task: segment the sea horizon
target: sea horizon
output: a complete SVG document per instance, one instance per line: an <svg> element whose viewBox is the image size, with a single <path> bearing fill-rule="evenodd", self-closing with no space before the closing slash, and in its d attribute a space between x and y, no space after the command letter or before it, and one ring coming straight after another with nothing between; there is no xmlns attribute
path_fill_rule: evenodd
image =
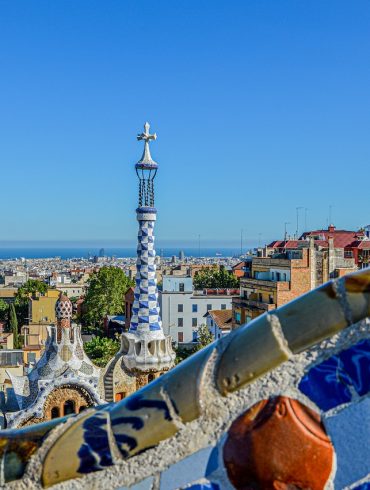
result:
<svg viewBox="0 0 370 490"><path fill-rule="evenodd" d="M87 259L94 256L99 256L101 249L104 249L104 257L129 258L136 257L136 247L41 247L9 247L5 248L0 246L0 260L11 260L24 258L27 259L47 259L59 257L62 259ZM161 247L157 249L157 255L166 258L175 256L179 256L180 251L184 252L185 256L194 258L203 257L207 258L212 257L235 257L241 255L241 250L236 247L205 247L201 248L189 247ZM243 251L245 254L252 247L247 247Z"/></svg>

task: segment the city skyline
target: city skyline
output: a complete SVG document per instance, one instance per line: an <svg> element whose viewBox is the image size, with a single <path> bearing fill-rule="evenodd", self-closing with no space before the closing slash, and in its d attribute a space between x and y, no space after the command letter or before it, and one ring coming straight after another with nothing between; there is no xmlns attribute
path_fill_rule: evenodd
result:
<svg viewBox="0 0 370 490"><path fill-rule="evenodd" d="M6 211L0 219L3 241L83 241L135 243L136 229L137 182L132 167L137 159L136 136L147 119L159 137L151 152L161 166L157 181L158 243L192 243L196 249L199 234L204 244L234 244L237 249L242 229L246 246L284 237L285 226L289 235L296 233L296 207L299 211L299 234L306 229L325 228L331 220L338 228L355 229L368 224L368 198L357 178L366 174L370 154L369 133L370 97L368 91L370 72L365 62L369 47L368 25L370 5L362 0L353 5L338 0L311 4L266 1L258 2L213 2L211 10L205 2L188 1L185 6L166 2L131 4L116 2L81 1L74 5L38 3L38 10L23 1L1 4L0 39L3 45L0 99L2 110L0 155L3 181L2 196ZM67 224L57 226L61 215Z"/></svg>

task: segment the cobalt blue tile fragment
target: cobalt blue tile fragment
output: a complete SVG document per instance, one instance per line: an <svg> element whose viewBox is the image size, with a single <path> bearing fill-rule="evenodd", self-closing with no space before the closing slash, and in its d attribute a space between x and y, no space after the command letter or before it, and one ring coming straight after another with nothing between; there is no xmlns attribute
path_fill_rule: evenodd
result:
<svg viewBox="0 0 370 490"><path fill-rule="evenodd" d="M369 483L364 483L359 486L356 487L352 490L370 490L370 483L368 482Z"/></svg>
<svg viewBox="0 0 370 490"><path fill-rule="evenodd" d="M219 454L217 446L212 450L212 451L209 458L206 469L205 476L208 477L215 471L218 469L218 456Z"/></svg>
<svg viewBox="0 0 370 490"><path fill-rule="evenodd" d="M106 425L108 420L99 413L95 414L97 415L87 418L83 423L84 437L84 441L78 452L78 456L80 460L80 465L77 472L84 474L103 469L108 466L113 465Z"/></svg>
<svg viewBox="0 0 370 490"><path fill-rule="evenodd" d="M220 488L218 484L211 482L208 482L204 483L197 483L189 487L186 487L181 490L187 490L220 490Z"/></svg>
<svg viewBox="0 0 370 490"><path fill-rule="evenodd" d="M364 340L349 349L341 352L339 356L342 361L344 369L350 377L353 385L358 395L362 396L370 392L370 340Z"/></svg>
<svg viewBox="0 0 370 490"><path fill-rule="evenodd" d="M350 378L344 369L343 363L338 356L333 356L320 364L312 368L302 379L298 387L308 397L321 409L325 411L344 403L351 402L351 393L349 387L352 383Z"/></svg>

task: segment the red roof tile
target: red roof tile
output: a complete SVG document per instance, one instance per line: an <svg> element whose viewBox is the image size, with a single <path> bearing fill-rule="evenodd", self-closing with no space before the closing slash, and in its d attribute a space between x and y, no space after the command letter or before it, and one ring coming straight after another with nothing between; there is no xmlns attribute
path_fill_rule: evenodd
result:
<svg viewBox="0 0 370 490"><path fill-rule="evenodd" d="M226 309L224 310L209 310L208 313L216 324L221 330L225 329L229 329L231 328L232 316L232 310L230 309Z"/></svg>

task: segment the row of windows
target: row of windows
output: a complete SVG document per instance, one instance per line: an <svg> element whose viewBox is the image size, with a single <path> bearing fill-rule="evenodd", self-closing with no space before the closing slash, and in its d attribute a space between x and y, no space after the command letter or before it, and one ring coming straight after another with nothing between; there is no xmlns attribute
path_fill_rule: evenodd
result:
<svg viewBox="0 0 370 490"><path fill-rule="evenodd" d="M282 281L287 281L287 274L285 273L275 272L277 273L273 272L271 274L273 282L274 280L275 282L275 277L276 275L276 280L277 282Z"/></svg>
<svg viewBox="0 0 370 490"><path fill-rule="evenodd" d="M183 317L182 319L181 317L177 319L177 326L180 328L182 328L184 325ZM197 327L198 325L198 319L196 318L192 318L192 327Z"/></svg>
<svg viewBox="0 0 370 490"><path fill-rule="evenodd" d="M197 313L198 311L198 304L192 304L192 311L193 313ZM185 306L182 304L178 304L178 312L182 312L184 311L183 307ZM207 304L207 311L212 310L212 304ZM221 310L225 310L226 308L226 304L221 304Z"/></svg>

